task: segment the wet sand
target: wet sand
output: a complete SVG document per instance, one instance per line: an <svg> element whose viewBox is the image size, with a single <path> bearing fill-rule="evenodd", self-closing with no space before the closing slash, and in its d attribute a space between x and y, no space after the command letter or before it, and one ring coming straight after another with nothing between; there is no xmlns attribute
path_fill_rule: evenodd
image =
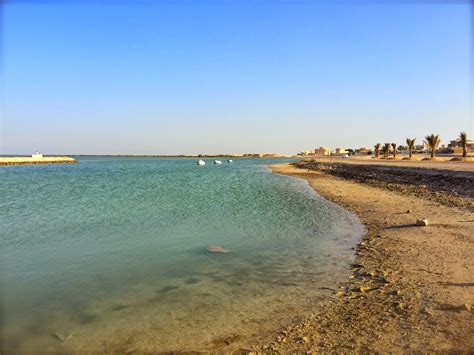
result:
<svg viewBox="0 0 474 355"><path fill-rule="evenodd" d="M283 353L307 351L326 352L417 352L450 351L471 352L474 348L474 257L474 214L470 206L444 203L423 194L418 194L409 188L387 189L383 185L357 179L356 174L338 176L319 170L297 168L288 164L272 166L273 172L303 178L321 195L356 213L367 227L368 232L356 250L353 273L345 286L334 292L333 300L321 310L311 314L303 321L285 328L261 349ZM417 218L428 218L430 224L425 227L413 226ZM349 162L353 171L358 169L358 163ZM436 185L423 187L436 190Z"/></svg>

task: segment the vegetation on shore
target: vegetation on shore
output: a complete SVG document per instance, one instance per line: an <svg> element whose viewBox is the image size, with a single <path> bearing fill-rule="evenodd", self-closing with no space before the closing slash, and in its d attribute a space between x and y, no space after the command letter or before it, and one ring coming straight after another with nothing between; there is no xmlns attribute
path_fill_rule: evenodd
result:
<svg viewBox="0 0 474 355"><path fill-rule="evenodd" d="M410 139L411 138L406 138L407 147L409 152L409 158L411 159L412 157L415 144L416 138Z"/></svg>
<svg viewBox="0 0 474 355"><path fill-rule="evenodd" d="M391 143L392 148L393 152L393 157L395 160L397 151L397 147L396 143Z"/></svg>
<svg viewBox="0 0 474 355"><path fill-rule="evenodd" d="M378 143L374 146L375 157L378 158L379 158L379 156L381 145L382 144Z"/></svg>
<svg viewBox="0 0 474 355"><path fill-rule="evenodd" d="M467 133L465 132L460 132L459 138L460 138L462 146L463 151L462 153L462 157L465 158L466 158L467 154Z"/></svg>
<svg viewBox="0 0 474 355"><path fill-rule="evenodd" d="M425 137L424 143L430 148L431 154L431 155L432 160L435 156L435 152L438 147L440 143L440 139L439 135L430 134Z"/></svg>
<svg viewBox="0 0 474 355"><path fill-rule="evenodd" d="M385 159L387 159L389 155L390 149L390 143L385 143L383 147L383 155Z"/></svg>
<svg viewBox="0 0 474 355"><path fill-rule="evenodd" d="M393 153L393 159L396 159L397 152L400 151L408 150L409 159L413 159L413 154L417 148L415 145L416 138L406 138L406 146L398 146L398 149L396 143L385 143L383 146L379 143L375 144L373 153L375 158L380 158L380 152L384 153L383 154L383 159L388 159L389 155ZM431 159L435 159L435 155L440 145L441 141L439 134L430 134L424 137L423 146L429 149ZM467 153L468 140L466 132L460 132L459 137L459 141L462 148L462 160L468 160ZM458 158L454 158L451 160L461 160Z"/></svg>

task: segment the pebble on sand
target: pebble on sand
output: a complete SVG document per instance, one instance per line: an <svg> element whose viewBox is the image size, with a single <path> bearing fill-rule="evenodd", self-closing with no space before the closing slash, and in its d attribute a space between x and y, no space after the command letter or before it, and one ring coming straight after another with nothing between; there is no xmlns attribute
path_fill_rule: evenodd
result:
<svg viewBox="0 0 474 355"><path fill-rule="evenodd" d="M429 222L428 224L428 219L417 219L416 222L416 226L428 226Z"/></svg>

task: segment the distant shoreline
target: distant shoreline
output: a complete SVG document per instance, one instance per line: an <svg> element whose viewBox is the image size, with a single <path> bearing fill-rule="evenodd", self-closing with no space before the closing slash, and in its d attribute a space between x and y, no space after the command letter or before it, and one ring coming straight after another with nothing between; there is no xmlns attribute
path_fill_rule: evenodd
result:
<svg viewBox="0 0 474 355"><path fill-rule="evenodd" d="M291 158L296 157L291 155L267 154L248 154L238 155L228 154L206 155L160 155L136 154L138 155L130 154L107 155L101 154L96 155L90 154L85 154L83 155L73 155L79 157L135 157L140 158L144 157L149 158L237 158L284 158Z"/></svg>
<svg viewBox="0 0 474 355"><path fill-rule="evenodd" d="M49 164L55 164L74 163L78 162L74 158L62 156L42 157L41 158L35 157L21 157L15 156L17 157L0 157L0 166L26 165Z"/></svg>
<svg viewBox="0 0 474 355"><path fill-rule="evenodd" d="M17 155L0 155L0 166L26 165L49 164L77 163L77 159L71 157L81 158L87 157L104 158L184 158L197 159L230 158L235 159L258 158L293 158L295 156L271 154L246 154L242 155L72 155L68 156L50 155L46 155L40 158L37 157Z"/></svg>

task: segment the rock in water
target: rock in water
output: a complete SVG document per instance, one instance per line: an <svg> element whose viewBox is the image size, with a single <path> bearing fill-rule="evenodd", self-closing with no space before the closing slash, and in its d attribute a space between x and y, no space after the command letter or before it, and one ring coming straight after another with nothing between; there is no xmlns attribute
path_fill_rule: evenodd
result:
<svg viewBox="0 0 474 355"><path fill-rule="evenodd" d="M419 226L428 226L428 219L417 219L416 221L416 225Z"/></svg>
<svg viewBox="0 0 474 355"><path fill-rule="evenodd" d="M207 251L209 252L216 253L230 253L235 252L232 250L223 248L217 245L210 245L207 247Z"/></svg>
<svg viewBox="0 0 474 355"><path fill-rule="evenodd" d="M66 333L56 332L52 334L54 335L53 336L59 340L59 341L64 342L72 337L75 333L71 332L72 333Z"/></svg>

